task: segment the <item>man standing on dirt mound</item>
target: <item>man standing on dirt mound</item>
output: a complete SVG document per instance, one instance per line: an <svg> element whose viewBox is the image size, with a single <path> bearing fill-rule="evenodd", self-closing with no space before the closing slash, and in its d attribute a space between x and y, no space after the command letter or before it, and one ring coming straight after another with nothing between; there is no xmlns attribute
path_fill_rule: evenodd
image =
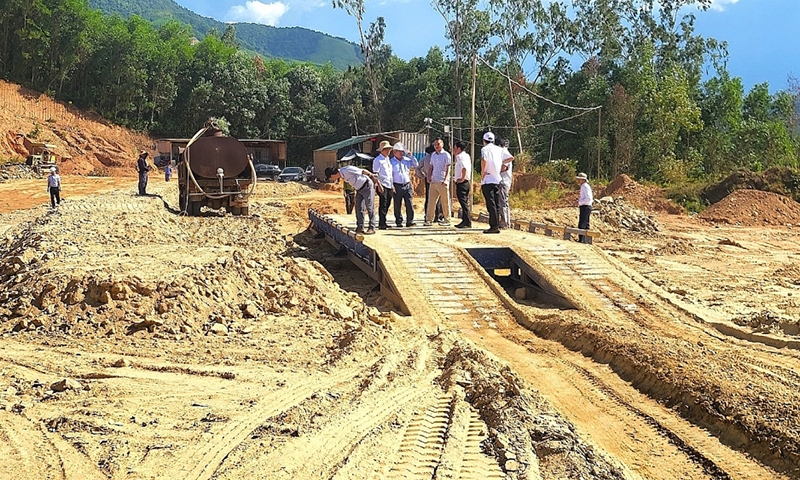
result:
<svg viewBox="0 0 800 480"><path fill-rule="evenodd" d="M374 207L375 187L375 182L377 178L373 173L355 166L345 166L340 168L332 167L326 168L325 174L328 181L337 181L340 177L346 182L353 186L356 191L355 205L357 226L356 233L375 234L375 211ZM366 209L369 216L369 222L368 229L364 232L364 210Z"/></svg>
<svg viewBox="0 0 800 480"><path fill-rule="evenodd" d="M146 194L146 189L148 181L148 175L151 168L148 164L146 158L147 160L148 153L142 150L137 161L137 171L139 175L138 188L138 195L142 196Z"/></svg>
<svg viewBox="0 0 800 480"><path fill-rule="evenodd" d="M579 173L575 178L577 183L580 185L580 195L578 203L579 207L579 217L578 228L581 229L589 230L590 226L590 217L592 209L593 199L593 192L588 182L587 174L583 173ZM584 236L579 234L579 241L584 242Z"/></svg>

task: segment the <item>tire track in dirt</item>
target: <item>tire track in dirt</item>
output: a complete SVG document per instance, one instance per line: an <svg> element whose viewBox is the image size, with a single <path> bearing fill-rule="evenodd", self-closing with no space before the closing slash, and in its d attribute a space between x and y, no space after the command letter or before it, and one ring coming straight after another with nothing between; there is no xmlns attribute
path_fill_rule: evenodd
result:
<svg viewBox="0 0 800 480"><path fill-rule="evenodd" d="M68 477L64 469L63 460L53 445L47 441L43 433L31 422L19 416L4 412L0 412L0 436L1 441L0 451L3 455L4 462L0 463L0 477L8 480L17 479L39 478L62 479L67 480L74 477Z"/></svg>
<svg viewBox="0 0 800 480"><path fill-rule="evenodd" d="M402 409L435 394L436 388L432 383L434 376L430 375L413 383L380 391L374 394L359 397L358 404L343 417L315 432L288 440L278 449L262 459L267 464L281 464L281 470L272 472L270 478L276 479L327 479L334 478L342 467L346 464L351 453L356 449L366 436L385 424ZM237 473L229 472L228 477Z"/></svg>
<svg viewBox="0 0 800 480"><path fill-rule="evenodd" d="M488 427L480 420L478 412L471 406L452 393L442 393L435 403L416 415L407 427L397 455L397 459L385 478L389 480L402 479L453 479L470 480L503 479L505 475L494 458L483 453L480 445L488 436Z"/></svg>
<svg viewBox="0 0 800 480"><path fill-rule="evenodd" d="M350 381L358 374L358 369L342 370L342 371L316 382L300 382L286 390L282 390L263 397L256 408L240 419L233 419L224 426L220 432L216 432L209 442L190 446L174 463L176 469L162 473L161 478L168 479L179 478L187 480L206 480L212 477L229 453L245 440L247 436L267 419L281 412L296 406L316 392L323 391L339 383Z"/></svg>

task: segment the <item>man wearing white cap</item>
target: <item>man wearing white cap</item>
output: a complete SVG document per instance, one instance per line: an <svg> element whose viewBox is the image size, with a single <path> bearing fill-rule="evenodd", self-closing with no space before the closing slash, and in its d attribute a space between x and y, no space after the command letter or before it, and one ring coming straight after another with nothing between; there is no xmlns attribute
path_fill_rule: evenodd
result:
<svg viewBox="0 0 800 480"><path fill-rule="evenodd" d="M410 174L411 168L418 168L418 161L412 156L407 156L404 145L398 141L393 148L393 154L391 158L392 177L394 196L394 211L396 224L399 228L403 226L402 208L401 203L405 204L406 214L406 226L409 227L416 225L414 221L414 212L412 203L413 191L411 184Z"/></svg>
<svg viewBox="0 0 800 480"><path fill-rule="evenodd" d="M592 209L593 199L593 192L588 182L587 174L583 173L578 173L575 178L577 183L580 185L580 196L578 201L579 209L579 217L578 228L581 229L589 230L590 226L590 217ZM579 241L584 242L584 236L579 234Z"/></svg>
<svg viewBox="0 0 800 480"><path fill-rule="evenodd" d="M52 208L54 208L61 203L60 192L61 194L61 182L60 175L58 175L56 166L52 166L50 169L50 174L48 177L48 191L50 194L51 204Z"/></svg>
<svg viewBox="0 0 800 480"><path fill-rule="evenodd" d="M499 219L500 215L499 208L499 192L501 180L501 172L504 163L512 162L513 158L507 150L494 144L495 138L493 132L486 132L483 136L483 147L481 151L481 188L486 204L487 209L489 216L489 229L482 231L486 234L493 234L500 233L499 224Z"/></svg>
<svg viewBox="0 0 800 480"><path fill-rule="evenodd" d="M378 228L382 230L388 229L387 220L387 216L393 195L392 176L392 168L390 160L390 152L392 148L390 141L382 141L379 146L380 153L374 158L373 162L372 171L376 175L378 185L377 190L377 194L379 198L379 207L378 211L379 223Z"/></svg>

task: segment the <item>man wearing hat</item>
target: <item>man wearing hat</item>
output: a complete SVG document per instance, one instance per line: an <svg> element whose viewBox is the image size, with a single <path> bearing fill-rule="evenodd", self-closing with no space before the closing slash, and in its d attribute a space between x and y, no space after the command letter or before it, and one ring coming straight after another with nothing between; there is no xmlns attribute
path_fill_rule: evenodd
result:
<svg viewBox="0 0 800 480"><path fill-rule="evenodd" d="M379 223L378 228L383 230L388 229L387 220L387 216L393 195L392 176L390 158L390 153L392 146L389 141L382 141L379 145L380 153L374 158L372 170L377 177L379 186L377 192L379 199Z"/></svg>
<svg viewBox="0 0 800 480"><path fill-rule="evenodd" d="M51 207L54 208L61 203L60 192L61 194L61 184L60 175L58 175L56 166L50 166L50 174L48 177L48 191L50 194L51 203Z"/></svg>
<svg viewBox="0 0 800 480"><path fill-rule="evenodd" d="M357 224L356 233L364 233L370 235L375 233L375 213L374 209L375 183L378 179L373 173L355 166L345 166L340 168L332 167L326 168L325 172L326 178L330 181L338 181L340 178L351 185L356 191L356 218ZM364 232L364 211L365 207L369 216L369 222L368 229Z"/></svg>
<svg viewBox="0 0 800 480"><path fill-rule="evenodd" d="M578 173L575 178L577 183L580 185L580 196L578 201L579 209L579 216L578 229L590 230L590 217L592 209L593 199L593 192L588 182L588 178L586 173ZM579 234L579 241L584 242L584 236Z"/></svg>
<svg viewBox="0 0 800 480"><path fill-rule="evenodd" d="M500 233L499 224L499 194L500 184L502 180L501 173L504 163L509 163L514 159L507 150L494 144L495 136L492 132L486 132L483 136L483 147L481 151L481 188L485 201L489 217L489 229L482 231L486 234L495 234Z"/></svg>
<svg viewBox="0 0 800 480"><path fill-rule="evenodd" d="M391 160L392 176L394 196L394 209L395 219L397 227L403 227L402 207L401 203L405 204L406 212L406 226L409 227L416 225L414 221L414 212L412 203L413 191L411 184L410 174L411 168L418 168L418 161L412 156L407 156L405 147L401 142L397 142L393 147L393 154Z"/></svg>
<svg viewBox="0 0 800 480"><path fill-rule="evenodd" d="M149 166L146 159L149 153L143 150L140 153L139 157L137 161L137 171L139 175L138 190L139 196L146 195L146 189L148 181L148 174L152 167Z"/></svg>

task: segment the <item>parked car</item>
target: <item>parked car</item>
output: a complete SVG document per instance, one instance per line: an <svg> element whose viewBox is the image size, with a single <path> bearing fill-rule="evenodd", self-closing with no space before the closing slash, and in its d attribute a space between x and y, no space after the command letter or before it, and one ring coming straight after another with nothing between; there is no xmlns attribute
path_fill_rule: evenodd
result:
<svg viewBox="0 0 800 480"><path fill-rule="evenodd" d="M279 182L299 181L303 181L305 177L305 171L300 167L285 167L281 173L278 177Z"/></svg>
<svg viewBox="0 0 800 480"><path fill-rule="evenodd" d="M279 167L275 165L257 164L255 166L256 176L260 178L270 178L274 180L280 175L281 171Z"/></svg>

